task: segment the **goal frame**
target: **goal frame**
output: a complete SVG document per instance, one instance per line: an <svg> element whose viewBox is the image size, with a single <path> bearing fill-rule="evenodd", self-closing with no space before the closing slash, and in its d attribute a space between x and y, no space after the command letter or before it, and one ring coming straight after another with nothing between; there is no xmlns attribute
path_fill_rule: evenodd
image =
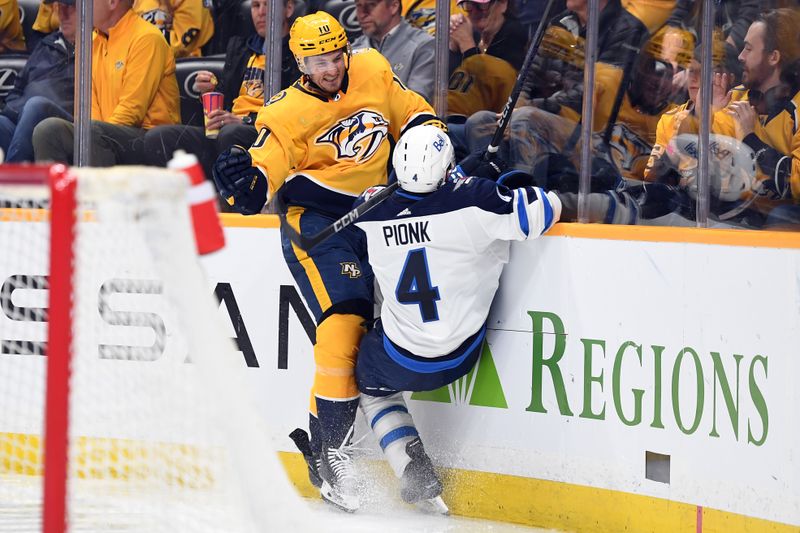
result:
<svg viewBox="0 0 800 533"><path fill-rule="evenodd" d="M42 165L21 165L5 164L2 169L2 185L11 185L47 187L50 194L48 287L46 369L45 406L43 436L44 443L43 472L42 531L46 533L64 533L66 529L66 491L68 462L69 388L73 334L71 320L73 301L74 248L77 201L77 178L64 164Z"/></svg>

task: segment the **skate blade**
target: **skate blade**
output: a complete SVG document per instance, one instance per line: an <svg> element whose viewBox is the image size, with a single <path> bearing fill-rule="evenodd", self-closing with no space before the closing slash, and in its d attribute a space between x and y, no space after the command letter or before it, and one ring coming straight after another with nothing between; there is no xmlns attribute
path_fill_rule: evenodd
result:
<svg viewBox="0 0 800 533"><path fill-rule="evenodd" d="M358 496L352 496L348 497L344 495L336 493L333 489L327 482L323 481L322 486L320 489L320 495L325 502L341 510L349 513L353 513L358 510L360 503Z"/></svg>
<svg viewBox="0 0 800 533"><path fill-rule="evenodd" d="M416 502L414 505L424 512L431 514L449 515L449 509L441 497L442 496L437 496L437 497Z"/></svg>

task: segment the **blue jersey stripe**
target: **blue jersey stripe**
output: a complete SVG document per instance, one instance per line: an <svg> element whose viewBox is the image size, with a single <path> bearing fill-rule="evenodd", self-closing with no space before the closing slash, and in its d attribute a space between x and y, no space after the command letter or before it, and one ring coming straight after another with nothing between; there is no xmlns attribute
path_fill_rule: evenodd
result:
<svg viewBox="0 0 800 533"><path fill-rule="evenodd" d="M545 222L544 227L542 230L542 234L549 229L553 222L553 209L551 204L545 193L541 188L536 188L541 200L544 204L544 210Z"/></svg>
<svg viewBox="0 0 800 533"><path fill-rule="evenodd" d="M529 223L527 213L526 204L526 200L524 190L516 190L517 198L517 208L520 227L526 238L529 234Z"/></svg>
<svg viewBox="0 0 800 533"><path fill-rule="evenodd" d="M404 355L397 350L386 335L383 336L383 345L386 352L393 361L404 368L420 373L427 374L448 370L458 366L482 343L485 336L486 328L485 323L469 347L462 354L455 358L444 361L419 361L408 357Z"/></svg>
<svg viewBox="0 0 800 533"><path fill-rule="evenodd" d="M398 195L398 196L413 200L419 200L423 198L425 198L426 195L412 193L402 190L398 189L394 194Z"/></svg>
<svg viewBox="0 0 800 533"><path fill-rule="evenodd" d="M384 449L390 444L395 441L404 437L412 436L413 437L418 436L417 430L413 427L408 426L404 426L391 431L382 438L379 443L382 449Z"/></svg>
<svg viewBox="0 0 800 533"><path fill-rule="evenodd" d="M389 407L382 410L375 416L371 422L371 426L373 429L379 420L384 416L392 412L400 411L408 414L408 409L404 406L399 405L395 405Z"/></svg>

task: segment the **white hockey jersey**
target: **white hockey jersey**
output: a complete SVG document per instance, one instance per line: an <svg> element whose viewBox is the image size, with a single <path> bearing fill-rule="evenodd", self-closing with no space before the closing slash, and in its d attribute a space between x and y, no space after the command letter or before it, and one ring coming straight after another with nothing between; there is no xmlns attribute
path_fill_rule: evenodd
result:
<svg viewBox="0 0 800 533"><path fill-rule="evenodd" d="M436 191L425 195L412 194L399 189L389 198L361 217L356 224L367 236L369 260L382 295L381 318L385 335L391 343L417 357L430 358L446 357L485 325L504 265L509 259L510 241L537 237L549 229L560 217L561 203L556 194L534 187L511 190L483 178L453 178Z"/></svg>

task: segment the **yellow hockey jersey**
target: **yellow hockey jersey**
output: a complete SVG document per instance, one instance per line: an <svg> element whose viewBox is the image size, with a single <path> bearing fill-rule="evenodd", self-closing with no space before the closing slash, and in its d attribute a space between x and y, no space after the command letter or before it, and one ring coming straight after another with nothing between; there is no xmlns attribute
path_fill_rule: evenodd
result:
<svg viewBox="0 0 800 533"><path fill-rule="evenodd" d="M466 57L450 76L447 96L448 114L467 117L476 112L486 110L501 112L512 90L516 80L517 72L509 62L491 55L479 53Z"/></svg>
<svg viewBox="0 0 800 533"><path fill-rule="evenodd" d="M21 23L18 4L17 0L0 0L0 53L4 53L25 52L26 46L24 35Z"/></svg>
<svg viewBox="0 0 800 533"><path fill-rule="evenodd" d="M331 98L312 91L304 78L273 96L258 114L256 125L260 134L250 150L254 165L267 176L269 197L280 191L286 204L301 206L340 216L349 211L356 197L369 186L387 183L387 168L392 147L406 128L425 123L441 125L430 106L420 95L408 89L394 76L387 60L373 48L353 52L341 91Z"/></svg>
<svg viewBox="0 0 800 533"><path fill-rule="evenodd" d="M644 174L645 180L653 182L655 177L651 173L657 160L663 156L671 140L678 134L687 133L697 134L699 130L699 120L692 110L693 103L687 102L663 114L658 122L656 130L656 138ZM724 129L720 123L726 119L723 111L719 111L712 118L711 133L719 133Z"/></svg>
<svg viewBox="0 0 800 533"><path fill-rule="evenodd" d="M134 0L134 11L159 29L167 40L176 58L199 54L199 48L208 42L214 33L214 26L212 16L209 9L204 6L203 0Z"/></svg>
<svg viewBox="0 0 800 533"><path fill-rule="evenodd" d="M92 119L115 124L147 128L164 124L176 124L180 122L180 111L178 87L175 75L175 60L161 34L151 25L140 18L130 9L109 31L109 36L97 31L93 40L92 59Z"/></svg>

